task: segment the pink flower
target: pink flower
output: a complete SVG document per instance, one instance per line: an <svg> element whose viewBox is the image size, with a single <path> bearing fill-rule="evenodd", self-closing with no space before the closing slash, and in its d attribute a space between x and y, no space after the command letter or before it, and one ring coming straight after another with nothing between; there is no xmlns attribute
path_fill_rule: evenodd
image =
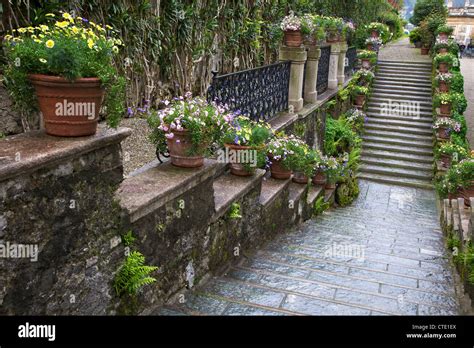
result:
<svg viewBox="0 0 474 348"><path fill-rule="evenodd" d="M164 135L166 136L165 137L168 139L173 139L174 135L173 133L168 133Z"/></svg>

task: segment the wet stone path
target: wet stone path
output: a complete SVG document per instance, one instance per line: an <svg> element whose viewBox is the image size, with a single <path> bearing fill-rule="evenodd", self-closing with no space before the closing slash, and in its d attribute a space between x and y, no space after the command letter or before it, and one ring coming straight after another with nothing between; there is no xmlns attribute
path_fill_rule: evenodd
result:
<svg viewBox="0 0 474 348"><path fill-rule="evenodd" d="M296 229L280 236L249 258L230 269L227 274L210 280L202 286L186 294L184 303L170 304L152 314L171 315L405 315L458 315L458 303L455 293L452 271L439 224L434 191L360 181L361 192L359 197L350 207L333 209L303 224Z"/></svg>

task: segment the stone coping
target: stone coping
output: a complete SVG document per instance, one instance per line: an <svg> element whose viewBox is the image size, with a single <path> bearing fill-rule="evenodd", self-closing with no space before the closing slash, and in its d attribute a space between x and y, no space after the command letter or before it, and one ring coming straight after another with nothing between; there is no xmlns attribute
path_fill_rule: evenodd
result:
<svg viewBox="0 0 474 348"><path fill-rule="evenodd" d="M197 168L182 168L174 166L169 162L150 168L141 173L128 178L123 181L116 193L115 196L119 201L122 208L126 210L130 216L130 222L132 223L149 214L193 188L207 179L214 176L217 168L217 162L209 159L205 159L204 166Z"/></svg>
<svg viewBox="0 0 474 348"><path fill-rule="evenodd" d="M268 178L262 182L262 188L260 198L260 203L263 207L267 207L276 199L279 194L289 187L290 183L292 182L291 179L283 180L276 179L272 178Z"/></svg>
<svg viewBox="0 0 474 348"><path fill-rule="evenodd" d="M214 181L213 186L214 190L215 212L212 221L214 222L218 220L230 206L234 202L238 200L245 195L261 181L265 173L265 171L261 169L257 169L254 175L247 177L240 177L229 173L222 175Z"/></svg>
<svg viewBox="0 0 474 348"><path fill-rule="evenodd" d="M83 137L57 137L48 135L43 131L33 131L8 137L0 141L0 181L22 174L33 172L43 167L63 162L67 160L106 146L119 143L132 133L131 129L125 128L112 129L104 127L100 127L95 135Z"/></svg>

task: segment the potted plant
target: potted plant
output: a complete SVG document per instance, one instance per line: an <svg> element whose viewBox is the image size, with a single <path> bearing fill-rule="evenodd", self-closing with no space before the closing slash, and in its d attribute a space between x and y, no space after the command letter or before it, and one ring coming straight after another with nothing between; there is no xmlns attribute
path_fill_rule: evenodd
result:
<svg viewBox="0 0 474 348"><path fill-rule="evenodd" d="M362 107L364 104L366 100L367 95L369 94L369 90L367 87L355 85L351 90L351 94L357 107Z"/></svg>
<svg viewBox="0 0 474 348"><path fill-rule="evenodd" d="M366 69L370 69L372 64L376 62L376 58L377 56L376 52L367 50L364 50L358 53L358 57L361 62L362 66L362 68Z"/></svg>
<svg viewBox="0 0 474 348"><path fill-rule="evenodd" d="M454 30L453 28L447 25L443 25L439 27L438 28L436 31L436 35L438 35L439 39L443 40L447 40L449 35L451 35Z"/></svg>
<svg viewBox="0 0 474 348"><path fill-rule="evenodd" d="M224 116L227 122L220 142L225 146L228 159L229 158L231 173L237 176L249 176L254 174L256 168L259 168L265 165L266 155L265 144L272 135L271 127L268 123L261 121L257 122L253 121L246 117L242 116L233 117L230 115Z"/></svg>
<svg viewBox="0 0 474 348"><path fill-rule="evenodd" d="M375 75L372 71L364 69L360 70L358 70L353 76L353 80L359 85L367 87L370 87L373 83L375 79Z"/></svg>
<svg viewBox="0 0 474 348"><path fill-rule="evenodd" d="M437 133L437 137L440 139L445 139L443 140L449 139L451 132L454 132L459 133L461 130L461 124L449 118L445 117L439 117L435 122L433 126L433 129L435 129Z"/></svg>
<svg viewBox="0 0 474 348"><path fill-rule="evenodd" d="M471 206L470 202L470 198L474 196L474 158L468 158L459 162L456 166L455 172L459 175L459 186L461 190L461 194L464 199L464 203L467 207Z"/></svg>
<svg viewBox="0 0 474 348"><path fill-rule="evenodd" d="M440 108L440 115L447 117L450 117L454 108L457 112L464 113L466 101L465 98L462 94L453 92L448 92L446 93L440 93L435 95L434 100L434 106Z"/></svg>
<svg viewBox="0 0 474 348"><path fill-rule="evenodd" d="M385 25L381 23L375 22L371 22L367 27L369 34L370 32L371 37L377 39L383 34L385 27Z"/></svg>
<svg viewBox="0 0 474 348"><path fill-rule="evenodd" d="M305 14L301 19L301 30L303 37L305 45L314 46L319 46L324 41L325 37L325 33L323 27L323 22L320 16L316 15L309 14Z"/></svg>
<svg viewBox="0 0 474 348"><path fill-rule="evenodd" d="M438 88L439 92L444 93L449 92L450 86L453 76L453 74L449 73L439 73L434 77L433 81L433 85L437 88Z"/></svg>
<svg viewBox="0 0 474 348"><path fill-rule="evenodd" d="M331 156L327 159L326 164L326 175L327 181L325 187L325 189L332 190L336 189L336 184L339 177L339 175L341 168L340 164L337 159L337 158Z"/></svg>
<svg viewBox="0 0 474 348"><path fill-rule="evenodd" d="M170 155L171 163L177 167L192 168L203 166L204 160L204 156L209 153L209 148L221 135L226 122L224 118L228 113L224 108L208 103L203 99L198 97L192 98L191 94L187 93L185 97L176 98L171 102L165 101L166 108L159 110L155 113L150 114L148 121L153 131L152 140L157 147L157 151L166 152L166 145Z"/></svg>
<svg viewBox="0 0 474 348"><path fill-rule="evenodd" d="M287 136L283 134L272 139L267 145L267 150L271 175L274 179L289 179L292 174L291 164L293 160L291 157L295 155L294 149L300 146L303 146L304 142L293 135Z"/></svg>
<svg viewBox="0 0 474 348"><path fill-rule="evenodd" d="M360 133L363 129L364 125L368 120L366 113L361 110L355 108L346 112L344 116L351 125L353 130Z"/></svg>
<svg viewBox="0 0 474 348"><path fill-rule="evenodd" d="M457 64L457 59L454 55L450 54L439 54L435 56L434 61L435 65L441 74L442 73L446 73L450 70L449 69L453 64Z"/></svg>
<svg viewBox="0 0 474 348"><path fill-rule="evenodd" d="M436 53L439 54L447 54L450 47L450 45L447 40L445 41L437 41L433 48Z"/></svg>
<svg viewBox="0 0 474 348"><path fill-rule="evenodd" d="M315 161L314 163L312 183L315 185L325 186L327 181L326 175L327 165L327 157L322 155L322 154L319 150L315 150Z"/></svg>
<svg viewBox="0 0 474 348"><path fill-rule="evenodd" d="M367 50L374 51L378 50L378 49L382 44L382 40L379 38L370 37L366 39L365 43L367 47Z"/></svg>
<svg viewBox="0 0 474 348"><path fill-rule="evenodd" d="M293 12L292 12L282 20L280 27L284 34L284 44L289 47L300 47L303 42L303 37L301 31L301 20L299 17L295 16Z"/></svg>
<svg viewBox="0 0 474 348"><path fill-rule="evenodd" d="M415 28L410 32L409 37L409 39L411 43L415 45L416 48L421 48L421 36L419 28Z"/></svg>
<svg viewBox="0 0 474 348"><path fill-rule="evenodd" d="M331 17L321 17L323 18L326 34L326 41L329 43L338 42L342 40L342 34L344 27L344 23L342 19L341 18Z"/></svg>
<svg viewBox="0 0 474 348"><path fill-rule="evenodd" d="M463 147L458 145L451 142L443 142L436 151L436 157L441 163L444 168L449 168L452 163L456 163L468 157L468 151Z"/></svg>
<svg viewBox="0 0 474 348"><path fill-rule="evenodd" d="M312 178L314 173L314 165L317 160L317 155L315 151L311 150L307 144L301 140L296 140L289 143L289 150L294 153L288 157L288 164L289 168L293 171L293 182L301 184L307 184L310 178Z"/></svg>
<svg viewBox="0 0 474 348"><path fill-rule="evenodd" d="M58 136L83 136L95 134L103 99L109 126L117 128L124 113L124 94L125 80L114 66L113 60L122 44L112 27L99 25L68 13L62 13L61 18L56 19L55 14L48 14L48 22L36 27L20 28L5 37L4 43L7 65L4 71L6 86L10 91L16 106L25 114L37 111L38 107L42 113L46 134Z"/></svg>

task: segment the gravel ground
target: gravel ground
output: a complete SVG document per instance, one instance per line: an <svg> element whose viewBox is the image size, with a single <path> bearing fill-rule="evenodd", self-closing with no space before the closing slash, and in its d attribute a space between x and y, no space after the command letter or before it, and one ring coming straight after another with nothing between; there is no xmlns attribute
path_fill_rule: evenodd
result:
<svg viewBox="0 0 474 348"><path fill-rule="evenodd" d="M150 142L148 138L150 130L146 120L139 118L127 118L122 120L120 126L132 129L132 135L122 142L124 170L124 175L127 176L132 172L150 162L156 159L155 148Z"/></svg>

